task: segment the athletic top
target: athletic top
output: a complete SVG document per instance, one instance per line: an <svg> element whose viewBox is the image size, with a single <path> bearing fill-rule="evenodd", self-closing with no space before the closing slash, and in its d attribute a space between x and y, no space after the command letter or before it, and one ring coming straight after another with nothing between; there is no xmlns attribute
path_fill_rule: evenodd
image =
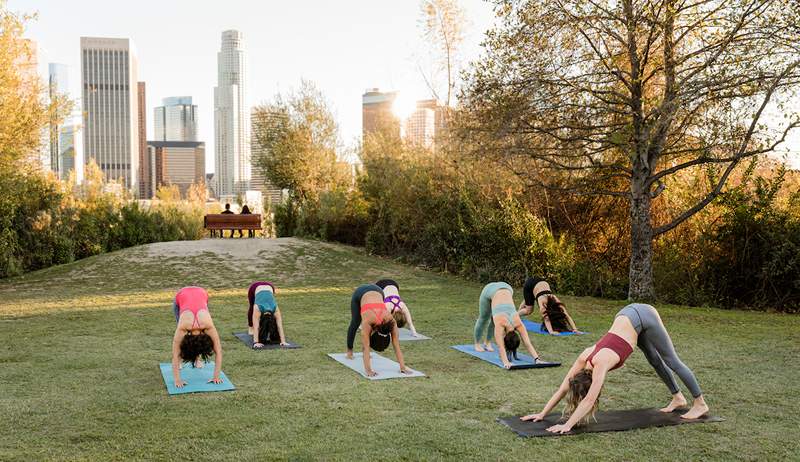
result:
<svg viewBox="0 0 800 462"><path fill-rule="evenodd" d="M386 289L385 288L390 285L396 287L399 291L399 285L396 281L386 278L388 279L381 279L374 284L378 286L382 289Z"/></svg>
<svg viewBox="0 0 800 462"><path fill-rule="evenodd" d="M194 316L192 327L199 326L198 313L202 310L208 311L208 295L206 290L200 287L191 286L193 287L183 287L176 295L175 302L179 309L178 314L179 318L184 311L190 311Z"/></svg>
<svg viewBox="0 0 800 462"><path fill-rule="evenodd" d="M492 316L504 315L508 318L509 324L513 326L513 316L517 313L515 307L511 304L504 303L496 306L492 307Z"/></svg>
<svg viewBox="0 0 800 462"><path fill-rule="evenodd" d="M523 295L526 305L533 306L540 295L543 295L545 291L543 291L538 294L534 294L533 291L536 285L541 282L546 280L538 277L528 277L525 282L523 288Z"/></svg>
<svg viewBox="0 0 800 462"><path fill-rule="evenodd" d="M262 314L269 312L270 313L275 313L277 306L273 293L268 290L264 289L256 292L254 303Z"/></svg>
<svg viewBox="0 0 800 462"><path fill-rule="evenodd" d="M587 359L587 361L594 366L592 360L596 353L605 348L607 348L615 352L620 358L619 362L613 367L610 369L613 370L622 367L624 363L633 351L633 349L629 343L619 336L608 331L596 344L594 349Z"/></svg>
<svg viewBox="0 0 800 462"><path fill-rule="evenodd" d="M384 299L385 304L386 303L391 303L392 305L391 311L393 312L402 309L401 304L402 300L399 296L395 295L390 295Z"/></svg>
<svg viewBox="0 0 800 462"><path fill-rule="evenodd" d="M361 315L368 311L373 311L379 324L383 322L383 315L386 311L386 307L384 303L368 303L361 306L360 311Z"/></svg>
<svg viewBox="0 0 800 462"><path fill-rule="evenodd" d="M273 284L269 282L265 281L256 281L249 286L248 291L248 299L251 306L254 302L255 292L258 287L263 286L267 286L271 287L273 292L277 291L276 290Z"/></svg>

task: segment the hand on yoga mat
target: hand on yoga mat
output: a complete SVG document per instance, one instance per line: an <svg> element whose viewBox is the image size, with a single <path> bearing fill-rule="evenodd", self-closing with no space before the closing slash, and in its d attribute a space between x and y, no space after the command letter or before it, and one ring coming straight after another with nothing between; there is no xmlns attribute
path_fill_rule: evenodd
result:
<svg viewBox="0 0 800 462"><path fill-rule="evenodd" d="M571 427L570 427L565 424L557 424L547 428L547 432L548 431L552 433L557 433L562 434L567 433L571 431Z"/></svg>
<svg viewBox="0 0 800 462"><path fill-rule="evenodd" d="M280 345L286 347L284 346L289 346L291 345L287 342L281 342Z"/></svg>
<svg viewBox="0 0 800 462"><path fill-rule="evenodd" d="M253 349L262 349L265 345L262 343L257 343L253 344Z"/></svg>
<svg viewBox="0 0 800 462"><path fill-rule="evenodd" d="M187 382L182 380L177 380L176 382L175 380L175 385L177 388L181 388L187 384Z"/></svg>
<svg viewBox="0 0 800 462"><path fill-rule="evenodd" d="M537 414L532 414L521 417L520 420L525 421L530 421L537 422L542 420L546 417L544 413L539 413Z"/></svg>
<svg viewBox="0 0 800 462"><path fill-rule="evenodd" d="M373 377L377 376L377 373L374 371L370 369L365 371L365 375L369 377Z"/></svg>
<svg viewBox="0 0 800 462"><path fill-rule="evenodd" d="M208 380L208 383L220 384L224 382L223 381L219 376L215 376Z"/></svg>
<svg viewBox="0 0 800 462"><path fill-rule="evenodd" d="M512 368L512 364L511 363L507 361L503 361L503 367L506 369L510 370Z"/></svg>

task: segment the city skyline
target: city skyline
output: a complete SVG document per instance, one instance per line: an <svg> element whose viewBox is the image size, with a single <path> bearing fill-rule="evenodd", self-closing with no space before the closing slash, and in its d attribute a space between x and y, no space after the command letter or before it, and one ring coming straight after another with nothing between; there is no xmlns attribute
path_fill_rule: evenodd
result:
<svg viewBox="0 0 800 462"><path fill-rule="evenodd" d="M198 139L208 141L206 171L214 171L213 89L215 85L218 38L222 30L237 29L247 36L251 59L249 108L298 87L302 77L315 82L330 101L340 124L343 141L348 144L361 138L361 94L368 88L379 88L383 91L400 91L416 100L431 98L418 67L422 43L417 23L419 16L419 2L391 2L387 0L339 2L300 2L272 5L252 4L242 0L231 1L223 9L210 2L191 2L183 0L158 3L146 0L137 8L120 15L98 0L77 0L73 2L55 2L51 0L9 0L8 7L14 11L38 12L38 18L30 23L26 36L36 41L40 48L39 66L41 74L46 76L46 63L59 62L79 70L78 41L80 36L128 37L137 43L140 62L140 80L148 82L147 109L158 106L162 98L172 95L191 95L199 109ZM482 34L494 21L491 6L480 0L463 0L470 25L462 53L465 62L479 58ZM796 130L780 150L792 150L791 165L800 169L800 131ZM77 79L73 77L71 94L77 99ZM158 15L146 14L150 7L160 10ZM154 133L152 122L148 121L148 138ZM192 25L188 28L174 27L178 22ZM769 113L772 119L782 115ZM344 22L354 27L340 27Z"/></svg>

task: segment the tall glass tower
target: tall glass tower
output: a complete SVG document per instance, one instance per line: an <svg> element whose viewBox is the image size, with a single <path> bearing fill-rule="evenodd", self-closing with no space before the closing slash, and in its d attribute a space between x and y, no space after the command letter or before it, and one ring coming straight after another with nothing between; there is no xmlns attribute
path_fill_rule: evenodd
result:
<svg viewBox="0 0 800 462"><path fill-rule="evenodd" d="M156 107L154 110L154 128L156 141L197 141L197 106L192 104L192 96L180 96L178 97L169 97L163 99L163 106Z"/></svg>
<svg viewBox="0 0 800 462"><path fill-rule="evenodd" d="M218 53L218 83L214 90L215 150L215 176L217 185L216 192L220 197L233 195L250 189L251 171L250 146L250 117L246 94L246 63L242 33L235 30L227 30L222 33L221 49Z"/></svg>
<svg viewBox="0 0 800 462"><path fill-rule="evenodd" d="M109 38L81 37L81 66L83 114L83 142L85 162L94 159L107 178L122 181L125 188L138 192L139 152L137 62L132 42L128 39Z"/></svg>

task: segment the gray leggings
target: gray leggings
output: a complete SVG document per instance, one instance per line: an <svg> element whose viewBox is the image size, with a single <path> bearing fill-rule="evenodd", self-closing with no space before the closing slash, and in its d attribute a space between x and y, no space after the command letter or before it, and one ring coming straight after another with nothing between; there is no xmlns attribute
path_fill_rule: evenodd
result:
<svg viewBox="0 0 800 462"><path fill-rule="evenodd" d="M649 363L656 371L658 375L667 386L672 394L678 393L679 389L675 379L670 370L677 374L695 398L701 396L702 392L693 373L678 357L668 333L662 323L655 308L649 305L635 303L627 306L618 312L617 316L626 316L631 322L638 335L637 346L641 349Z"/></svg>

